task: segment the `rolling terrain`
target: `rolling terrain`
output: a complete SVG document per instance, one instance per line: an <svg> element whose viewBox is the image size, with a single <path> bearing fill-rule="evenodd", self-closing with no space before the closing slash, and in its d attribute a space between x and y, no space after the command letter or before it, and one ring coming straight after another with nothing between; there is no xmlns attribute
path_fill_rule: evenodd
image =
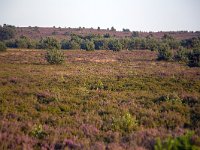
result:
<svg viewBox="0 0 200 150"><path fill-rule="evenodd" d="M199 146L200 126L200 68L194 67L189 67L183 63L173 62L157 61L157 52L142 50L113 52L108 50L102 50L89 52L81 50L71 50L65 51L65 63L61 65L49 65L44 58L45 54L45 50L8 49L7 52L0 53L0 142L0 149L100 149L134 149L138 150L149 149L153 149L158 137L164 142L169 136L178 137L183 135L190 131L196 132L192 138L192 142Z"/></svg>
<svg viewBox="0 0 200 150"><path fill-rule="evenodd" d="M132 32L114 31L106 29L99 29L101 30L90 28L67 28L45 27L17 27L16 30L17 31L16 34L17 34L15 38L19 38L21 36L25 36L31 39L37 39L48 37L46 36L53 37L59 40L66 39L70 39L70 35L73 34L79 35L86 36L90 34L95 34L104 35L108 33L109 34L114 37L119 38L130 37L132 36ZM154 35L152 36L160 40L165 34L168 34L178 40L189 39L195 37L200 37L200 33L199 31L193 32L194 31L189 32L187 31L183 31L159 32L143 32L141 31L137 33L139 33L139 37L143 37L144 38L150 35Z"/></svg>

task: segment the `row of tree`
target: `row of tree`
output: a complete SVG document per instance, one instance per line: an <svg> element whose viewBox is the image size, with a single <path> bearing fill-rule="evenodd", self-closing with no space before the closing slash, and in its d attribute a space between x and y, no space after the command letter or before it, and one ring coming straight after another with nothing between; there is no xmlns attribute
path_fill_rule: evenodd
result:
<svg viewBox="0 0 200 150"><path fill-rule="evenodd" d="M195 38L184 40L179 41L174 39L172 36L166 35L163 36L162 39L156 39L150 36L146 38L140 38L136 37L132 38L116 38L108 36L93 35L83 36L75 35L71 35L71 39L67 40L62 40L60 43L58 40L49 37L40 39L39 41L34 40L30 40L30 39L24 36L20 37L19 39L11 40L6 40L5 43L7 47L14 48L26 48L33 49L31 48L40 49L46 49L54 47L57 49L61 49L60 48L65 50L70 49L74 49L95 50L102 50L100 49L118 51L123 49L126 50L141 50L148 49L154 51L159 49L159 47L163 45L163 44L168 45L170 49L177 49L181 46L185 48L191 49L200 47L200 38Z"/></svg>

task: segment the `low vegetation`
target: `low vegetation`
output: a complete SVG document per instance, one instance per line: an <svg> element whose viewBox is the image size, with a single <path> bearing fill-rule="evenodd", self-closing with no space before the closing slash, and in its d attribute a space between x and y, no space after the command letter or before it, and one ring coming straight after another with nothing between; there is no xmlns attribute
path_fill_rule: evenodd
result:
<svg viewBox="0 0 200 150"><path fill-rule="evenodd" d="M124 37L115 37L116 30L113 26L109 32L110 33L81 35L70 33L64 34L71 37L60 40L53 37L47 37L35 40L22 35L16 37L16 28L8 25L0 26L0 51L7 51L0 54L0 149L95 149L99 150L126 149L171 150L178 149L195 150L200 148L200 38L195 38L179 40L168 34L159 39L150 34L146 37L140 37L140 33L136 31L132 32L128 29L123 29L123 33L132 36ZM57 30L54 26L53 35L59 35L62 29ZM40 28L34 27L32 32L39 34ZM80 32L85 29L80 27L77 31ZM99 33L102 30L98 28Z"/></svg>
<svg viewBox="0 0 200 150"><path fill-rule="evenodd" d="M160 139L158 139L156 144L155 146L155 150L197 150L200 148L194 144L192 139L193 133L191 132L190 132L186 133L186 134L179 137L174 138L170 137L165 140L162 143Z"/></svg>
<svg viewBox="0 0 200 150"><path fill-rule="evenodd" d="M62 64L64 61L64 53L60 50L54 49L51 49L47 50L47 52L45 56L46 59L48 63L53 64Z"/></svg>
<svg viewBox="0 0 200 150"><path fill-rule="evenodd" d="M9 49L4 53L0 53L0 120L0 149L21 149L25 148L30 149L114 149L118 148L123 149L165 149L169 147L178 148L199 148L200 110L200 72L199 68L189 67L184 64L170 61L157 61L157 52L147 50L121 51L117 52L100 50L92 52L77 50L64 51L64 61L63 65L49 65L45 58L46 52L59 51L54 49L50 50L17 50ZM189 130L193 133L188 137L187 133Z"/></svg>

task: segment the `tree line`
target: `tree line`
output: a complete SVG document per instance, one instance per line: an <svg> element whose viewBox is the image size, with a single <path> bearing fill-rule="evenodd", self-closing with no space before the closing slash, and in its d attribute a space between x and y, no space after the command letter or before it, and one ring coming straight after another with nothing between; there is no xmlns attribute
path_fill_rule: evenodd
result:
<svg viewBox="0 0 200 150"><path fill-rule="evenodd" d="M142 50L146 49L154 51L159 49L159 47L163 45L163 44L168 45L170 49L178 49L179 47L188 48L186 49L199 48L200 46L200 36L199 38L195 38L183 40L180 41L175 39L171 36L169 35L165 35L160 39L155 39L154 37L150 36L149 36L145 38L134 37L130 38L119 38L111 37L111 36L107 34L102 36L103 35L91 35L83 36L72 34L70 39L65 39L61 41L58 41L57 39L50 37L42 38L39 40L32 40L24 36L21 36L20 38L13 40L8 40L4 41L7 47L12 48L18 48L39 49L48 49L48 46L53 46L56 48L60 48L65 50L72 49L94 50L102 50L100 49L107 50L119 51L122 50Z"/></svg>
<svg viewBox="0 0 200 150"><path fill-rule="evenodd" d="M200 37L182 40L177 40L170 35L166 34L160 39L154 38L152 34L149 35L145 38L140 38L137 32L132 32L132 37L121 38L117 38L112 36L108 33L104 35L95 34L91 34L84 36L73 34L70 35L70 39L66 39L59 41L52 37L41 38L40 40L33 40L24 36L19 37L21 38L13 39L15 35L15 26L5 25L0 27L0 51L5 51L6 47L13 48L41 49L60 49L67 50L80 49L89 51L98 50L111 50L115 51L126 50L144 50L148 49L149 50L158 52L158 60L172 61L183 61L187 62L191 66L200 66ZM124 28L124 32L128 32L130 31Z"/></svg>

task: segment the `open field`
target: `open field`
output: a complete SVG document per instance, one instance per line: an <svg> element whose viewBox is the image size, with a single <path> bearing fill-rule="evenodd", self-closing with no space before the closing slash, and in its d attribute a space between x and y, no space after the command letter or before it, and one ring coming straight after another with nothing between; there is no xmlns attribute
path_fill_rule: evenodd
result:
<svg viewBox="0 0 200 150"><path fill-rule="evenodd" d="M123 51L117 52L100 50L91 52L77 50L73 51L65 51L65 55L66 59L64 65L50 65L44 60L45 51L41 50L26 50L10 49L6 52L0 53L0 142L0 149L54 149L116 149L153 149L157 137L164 139L171 135L176 137L182 135L188 130L196 131L193 138L195 143L200 135L200 68L195 67L191 68L184 64L173 62L168 62L156 61L157 53L145 50L135 51Z"/></svg>

